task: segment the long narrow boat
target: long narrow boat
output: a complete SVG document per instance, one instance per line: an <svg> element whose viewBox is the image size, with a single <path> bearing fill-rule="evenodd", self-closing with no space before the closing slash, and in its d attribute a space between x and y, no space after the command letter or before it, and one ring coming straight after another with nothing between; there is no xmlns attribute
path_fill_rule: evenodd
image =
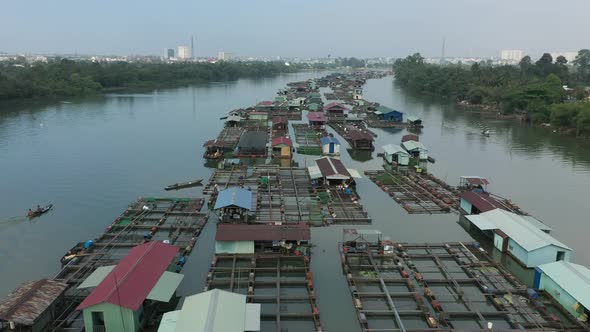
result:
<svg viewBox="0 0 590 332"><path fill-rule="evenodd" d="M35 210L28 213L27 216L32 219L33 218L37 217L51 210L53 206L53 204L48 204L40 210Z"/></svg>
<svg viewBox="0 0 590 332"><path fill-rule="evenodd" d="M176 183L168 186L164 188L167 191L173 190L177 190L187 188L198 186L202 184L203 179L196 179L196 180L180 183Z"/></svg>

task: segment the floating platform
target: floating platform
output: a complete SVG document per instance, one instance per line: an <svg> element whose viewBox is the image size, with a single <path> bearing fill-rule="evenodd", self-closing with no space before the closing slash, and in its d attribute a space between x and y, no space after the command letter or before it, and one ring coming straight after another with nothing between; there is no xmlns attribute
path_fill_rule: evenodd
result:
<svg viewBox="0 0 590 332"><path fill-rule="evenodd" d="M62 258L62 269L54 276L53 280L68 284L69 288L65 291L65 304L61 313L55 316L59 317L54 321L54 328L58 330L67 330L78 331L84 326L80 311L73 311L87 295L87 290L77 288L89 275L101 266L115 265L135 246L150 241L167 241L180 249L176 261L182 257L190 254L202 229L208 220L208 216L199 212L205 203L204 199L166 198L141 198L132 204L106 228L105 232L94 239L90 246L87 240L76 245Z"/></svg>
<svg viewBox="0 0 590 332"><path fill-rule="evenodd" d="M459 204L459 192L458 190L434 180L429 176L417 173L402 174L402 173L394 170L388 171L383 170L381 171L365 171L365 174L376 184L406 210L409 214L424 214L447 213L457 211Z"/></svg>
<svg viewBox="0 0 590 332"><path fill-rule="evenodd" d="M324 212L326 224L366 224L371 223L372 219L368 216L368 212L362 206L355 195L347 195L336 189L331 189L330 191L325 193L324 195L329 195L329 199L325 201Z"/></svg>
<svg viewBox="0 0 590 332"><path fill-rule="evenodd" d="M305 256L294 256L255 254L243 254L239 255L219 255L214 257L207 278L207 284L204 290L219 289L246 295L248 303L261 303L261 331L286 331L317 332L322 331L319 309L317 305L312 273L309 267L309 258Z"/></svg>
<svg viewBox="0 0 590 332"><path fill-rule="evenodd" d="M298 144L297 153L301 154L314 155L322 155L322 149L319 138L327 135L327 131L326 133L325 130L319 131L313 129L307 124L292 124L296 139L296 143Z"/></svg>
<svg viewBox="0 0 590 332"><path fill-rule="evenodd" d="M522 330L583 331L583 327L557 305L541 293L539 298L533 300L527 297L527 287L490 258L483 250L476 249L472 244L455 243L437 244L395 244L388 241L365 242L360 234L356 240L343 242L340 246L342 268L348 283L352 299L362 331L413 331L488 330L488 324L493 324L493 330Z"/></svg>

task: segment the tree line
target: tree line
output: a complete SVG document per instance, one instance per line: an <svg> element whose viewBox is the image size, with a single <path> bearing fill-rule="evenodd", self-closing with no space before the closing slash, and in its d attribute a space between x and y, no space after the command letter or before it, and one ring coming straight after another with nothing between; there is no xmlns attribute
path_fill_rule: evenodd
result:
<svg viewBox="0 0 590 332"><path fill-rule="evenodd" d="M556 127L573 130L578 135L590 135L590 106L587 86L590 86L590 50L584 49L579 51L571 66L562 55L554 60L549 53L545 53L534 63L530 56L523 57L518 65L494 65L489 62L475 63L471 66L460 64L439 65L426 63L423 57L418 53L396 61L393 67L396 81L406 88L419 93L426 93L454 99L465 104L491 106L503 114L520 113L535 124L548 123Z"/></svg>
<svg viewBox="0 0 590 332"><path fill-rule="evenodd" d="M297 71L298 67L279 62L235 62L154 64L122 62L107 63L91 61L74 61L66 59L53 59L47 62L40 62L29 64L22 62L0 62L0 100L37 97L66 96L75 96L93 94L120 89L136 90L141 89L150 89L204 82L234 80L240 78L266 76Z"/></svg>

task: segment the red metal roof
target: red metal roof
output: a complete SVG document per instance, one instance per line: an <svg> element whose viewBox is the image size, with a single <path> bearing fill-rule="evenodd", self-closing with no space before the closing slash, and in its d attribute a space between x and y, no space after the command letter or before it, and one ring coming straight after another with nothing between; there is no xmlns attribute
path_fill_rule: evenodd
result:
<svg viewBox="0 0 590 332"><path fill-rule="evenodd" d="M363 140L373 141L374 140L372 136L368 133L360 131L361 130L351 128L347 130L347 133L349 138L354 141Z"/></svg>
<svg viewBox="0 0 590 332"><path fill-rule="evenodd" d="M215 240L218 241L257 241L302 240L309 240L311 237L309 228L306 224L284 225L247 224L218 224Z"/></svg>
<svg viewBox="0 0 590 332"><path fill-rule="evenodd" d="M272 118L272 123L275 124L287 124L288 122L288 118L283 116L276 116Z"/></svg>
<svg viewBox="0 0 590 332"><path fill-rule="evenodd" d="M322 158L316 159L316 163L319 168L322 175L326 177L337 174L346 176L351 177L348 171L341 161L337 159L328 157L324 157Z"/></svg>
<svg viewBox="0 0 590 332"><path fill-rule="evenodd" d="M258 104L258 105L265 106L271 106L275 103L272 101L263 101L259 103Z"/></svg>
<svg viewBox="0 0 590 332"><path fill-rule="evenodd" d="M283 137L276 137L272 139L272 146L275 146L280 144L284 144L290 146L292 146L292 142L289 138Z"/></svg>
<svg viewBox="0 0 590 332"><path fill-rule="evenodd" d="M324 110L327 111L335 111L333 110L340 111L347 110L347 107L341 104L336 102L332 102L324 107Z"/></svg>
<svg viewBox="0 0 590 332"><path fill-rule="evenodd" d="M463 177L469 184L474 185L488 185L489 183L490 182L486 179L481 177Z"/></svg>
<svg viewBox="0 0 590 332"><path fill-rule="evenodd" d="M408 134L403 136L401 141L402 143L408 141L414 141L418 142L420 137L414 134Z"/></svg>
<svg viewBox="0 0 590 332"><path fill-rule="evenodd" d="M322 112L308 112L307 117L309 121L318 122L326 122L327 120L325 114Z"/></svg>
<svg viewBox="0 0 590 332"><path fill-rule="evenodd" d="M134 311L140 308L143 302L171 263L178 250L175 246L158 241L154 241L134 247L117 265L106 277L84 300L75 310L79 310L105 302L114 304Z"/></svg>
<svg viewBox="0 0 590 332"><path fill-rule="evenodd" d="M466 191L461 194L461 199L465 200L482 212L486 212L499 208L503 209L503 205L493 198L488 194L482 192Z"/></svg>

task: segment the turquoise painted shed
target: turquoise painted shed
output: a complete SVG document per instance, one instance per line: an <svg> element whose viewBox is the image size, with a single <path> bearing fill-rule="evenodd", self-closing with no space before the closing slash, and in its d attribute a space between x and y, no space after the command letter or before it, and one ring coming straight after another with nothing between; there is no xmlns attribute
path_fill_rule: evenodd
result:
<svg viewBox="0 0 590 332"><path fill-rule="evenodd" d="M387 163L391 164L395 162L399 165L405 166L409 165L410 154L398 145L389 144L384 146L383 145L384 153L384 157Z"/></svg>
<svg viewBox="0 0 590 332"><path fill-rule="evenodd" d="M588 322L590 313L590 271L587 267L569 262L559 261L538 266L535 270L535 274L534 287L541 290L544 290L552 296L568 312L581 321Z"/></svg>

